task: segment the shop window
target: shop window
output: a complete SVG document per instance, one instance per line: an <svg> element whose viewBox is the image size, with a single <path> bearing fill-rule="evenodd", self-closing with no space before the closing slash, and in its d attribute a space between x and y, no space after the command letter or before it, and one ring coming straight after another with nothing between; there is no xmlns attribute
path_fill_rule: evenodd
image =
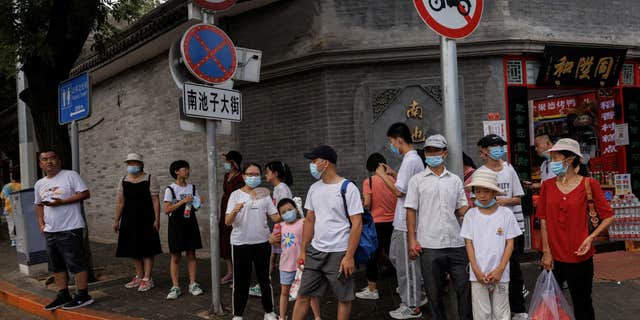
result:
<svg viewBox="0 0 640 320"><path fill-rule="evenodd" d="M622 73L623 85L634 85L634 65L632 64L624 64L623 66Z"/></svg>
<svg viewBox="0 0 640 320"><path fill-rule="evenodd" d="M528 61L527 60L526 65L527 85L532 85L536 84L540 68L540 63L537 61Z"/></svg>
<svg viewBox="0 0 640 320"><path fill-rule="evenodd" d="M508 84L523 84L523 80L522 63L520 60L511 60L507 61L507 78Z"/></svg>

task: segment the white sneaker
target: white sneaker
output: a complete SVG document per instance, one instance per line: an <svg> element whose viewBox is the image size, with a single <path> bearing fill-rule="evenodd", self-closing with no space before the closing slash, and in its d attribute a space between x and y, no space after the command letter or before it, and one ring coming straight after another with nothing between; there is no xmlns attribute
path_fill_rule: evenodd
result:
<svg viewBox="0 0 640 320"><path fill-rule="evenodd" d="M234 320L243 320L243 318L239 316L235 316L231 319Z"/></svg>
<svg viewBox="0 0 640 320"><path fill-rule="evenodd" d="M379 299L379 293L377 289L371 292L367 286L360 291L356 293L355 294L356 297L360 299L372 300L376 300Z"/></svg>
<svg viewBox="0 0 640 320"><path fill-rule="evenodd" d="M172 287L166 298L168 300L174 300L178 298L181 294L181 292L180 288L176 287Z"/></svg>
<svg viewBox="0 0 640 320"><path fill-rule="evenodd" d="M517 313L513 315L512 320L528 320L529 318L528 314L526 313Z"/></svg>
<svg viewBox="0 0 640 320"><path fill-rule="evenodd" d="M390 315L394 314L398 314L407 307L404 303L401 303L398 308L393 310L389 312Z"/></svg>
<svg viewBox="0 0 640 320"><path fill-rule="evenodd" d="M427 297L425 296L423 296L423 299L419 302L418 307L422 307L426 305L428 302L429 301Z"/></svg>
<svg viewBox="0 0 640 320"><path fill-rule="evenodd" d="M264 318L262 319L267 320L278 320L278 316L273 312L269 313L265 313L264 316Z"/></svg>
<svg viewBox="0 0 640 320"><path fill-rule="evenodd" d="M393 310L398 312L393 312L393 311L389 313L390 316L395 319L414 319L421 318L422 314L419 309L414 309L410 308L405 305L401 305L401 309Z"/></svg>
<svg viewBox="0 0 640 320"><path fill-rule="evenodd" d="M203 290L202 290L197 282L191 283L188 287L189 292L194 296L202 295L203 294Z"/></svg>

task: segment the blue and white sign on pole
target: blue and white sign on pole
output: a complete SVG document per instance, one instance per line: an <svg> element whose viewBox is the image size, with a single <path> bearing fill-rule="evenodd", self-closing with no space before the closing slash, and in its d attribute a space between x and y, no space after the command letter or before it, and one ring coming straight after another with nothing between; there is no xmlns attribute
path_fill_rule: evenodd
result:
<svg viewBox="0 0 640 320"><path fill-rule="evenodd" d="M58 107L59 123L61 125L86 118L90 115L90 81L88 72L80 75L60 83L58 90Z"/></svg>

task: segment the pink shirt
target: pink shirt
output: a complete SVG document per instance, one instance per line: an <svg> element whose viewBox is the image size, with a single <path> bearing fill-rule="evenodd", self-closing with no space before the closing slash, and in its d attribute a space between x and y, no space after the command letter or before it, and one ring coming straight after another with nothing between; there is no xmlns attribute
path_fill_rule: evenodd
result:
<svg viewBox="0 0 640 320"><path fill-rule="evenodd" d="M285 222L280 222L281 230L281 245L282 253L280 257L280 266L279 264L280 271L291 272L295 272L297 269L297 259L300 253L300 245L302 241L303 225L303 219L299 219L290 224Z"/></svg>

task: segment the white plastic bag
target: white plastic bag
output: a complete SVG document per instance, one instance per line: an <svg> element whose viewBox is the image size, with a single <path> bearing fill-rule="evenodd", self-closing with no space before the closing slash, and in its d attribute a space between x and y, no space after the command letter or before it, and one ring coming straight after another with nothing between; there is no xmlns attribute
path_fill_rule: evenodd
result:
<svg viewBox="0 0 640 320"><path fill-rule="evenodd" d="M300 286L302 274L302 265L301 268L297 269L295 277L290 289L289 296L289 300L292 301L296 299L297 297Z"/></svg>
<svg viewBox="0 0 640 320"><path fill-rule="evenodd" d="M531 320L574 320L573 310L566 300L560 287L551 271L543 270L537 280L533 296L532 297L529 312L529 316Z"/></svg>

